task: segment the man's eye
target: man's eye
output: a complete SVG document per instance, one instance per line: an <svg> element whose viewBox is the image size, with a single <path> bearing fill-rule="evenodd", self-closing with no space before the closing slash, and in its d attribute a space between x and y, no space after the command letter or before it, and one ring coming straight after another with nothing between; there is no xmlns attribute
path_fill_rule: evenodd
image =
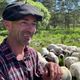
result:
<svg viewBox="0 0 80 80"><path fill-rule="evenodd" d="M36 25L36 23L31 23L34 25Z"/></svg>
<svg viewBox="0 0 80 80"><path fill-rule="evenodd" d="M28 24L26 22L22 22L22 24Z"/></svg>

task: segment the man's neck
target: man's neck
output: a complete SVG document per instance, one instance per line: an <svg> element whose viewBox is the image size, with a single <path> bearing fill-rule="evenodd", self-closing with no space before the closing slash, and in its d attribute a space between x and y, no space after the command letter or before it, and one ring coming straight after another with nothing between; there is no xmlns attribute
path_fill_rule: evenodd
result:
<svg viewBox="0 0 80 80"><path fill-rule="evenodd" d="M8 38L8 42L13 52L16 56L17 60L23 60L24 56L24 50L25 46L17 44L17 42L13 41L13 40Z"/></svg>

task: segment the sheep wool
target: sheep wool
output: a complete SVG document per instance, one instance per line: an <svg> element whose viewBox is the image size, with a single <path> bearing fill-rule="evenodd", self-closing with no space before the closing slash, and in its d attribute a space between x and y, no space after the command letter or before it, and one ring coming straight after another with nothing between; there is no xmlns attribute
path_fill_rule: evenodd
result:
<svg viewBox="0 0 80 80"><path fill-rule="evenodd" d="M62 79L60 80L72 80L72 76L70 71L69 70L69 69L64 66L61 67L62 73Z"/></svg>
<svg viewBox="0 0 80 80"><path fill-rule="evenodd" d="M39 58L40 64L44 67L47 63L46 59L40 54L42 53L37 52Z"/></svg>
<svg viewBox="0 0 80 80"><path fill-rule="evenodd" d="M66 57L64 60L64 63L67 68L69 69L71 65L71 64L75 63L79 61L79 58L78 57L68 56L70 57Z"/></svg>
<svg viewBox="0 0 80 80"><path fill-rule="evenodd" d="M72 76L77 78L77 80L80 80L80 62L75 62L77 63L73 63L70 67L70 71L72 75Z"/></svg>

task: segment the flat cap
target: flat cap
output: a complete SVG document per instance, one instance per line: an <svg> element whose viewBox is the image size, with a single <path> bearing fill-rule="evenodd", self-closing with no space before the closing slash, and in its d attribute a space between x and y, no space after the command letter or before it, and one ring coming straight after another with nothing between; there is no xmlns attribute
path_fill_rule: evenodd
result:
<svg viewBox="0 0 80 80"><path fill-rule="evenodd" d="M5 20L11 21L15 21L23 19L25 16L31 15L35 16L38 21L41 21L43 16L43 13L37 8L29 4L26 4L22 2L14 2L14 3L7 5L2 14L2 18Z"/></svg>

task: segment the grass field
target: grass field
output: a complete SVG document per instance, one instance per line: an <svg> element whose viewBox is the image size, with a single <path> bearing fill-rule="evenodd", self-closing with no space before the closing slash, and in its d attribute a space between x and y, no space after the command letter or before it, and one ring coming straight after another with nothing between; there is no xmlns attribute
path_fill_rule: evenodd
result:
<svg viewBox="0 0 80 80"><path fill-rule="evenodd" d="M38 50L39 50L43 47L45 47L52 43L55 44L63 44L67 45L78 46L79 48L80 44L80 28L76 28L75 30L71 30L73 29L69 30L56 29L52 30L45 30L47 31L43 30L40 31L33 37L31 45L32 46Z"/></svg>
<svg viewBox="0 0 80 80"><path fill-rule="evenodd" d="M74 29L68 30L59 29L45 30L39 30L33 37L32 41L30 45L37 50L40 51L42 47L45 47L52 43L57 44L62 44L69 45L78 46L79 48L80 44L80 28L76 28L73 30ZM0 43L1 43L3 39L7 36L7 32L4 28L0 28Z"/></svg>

